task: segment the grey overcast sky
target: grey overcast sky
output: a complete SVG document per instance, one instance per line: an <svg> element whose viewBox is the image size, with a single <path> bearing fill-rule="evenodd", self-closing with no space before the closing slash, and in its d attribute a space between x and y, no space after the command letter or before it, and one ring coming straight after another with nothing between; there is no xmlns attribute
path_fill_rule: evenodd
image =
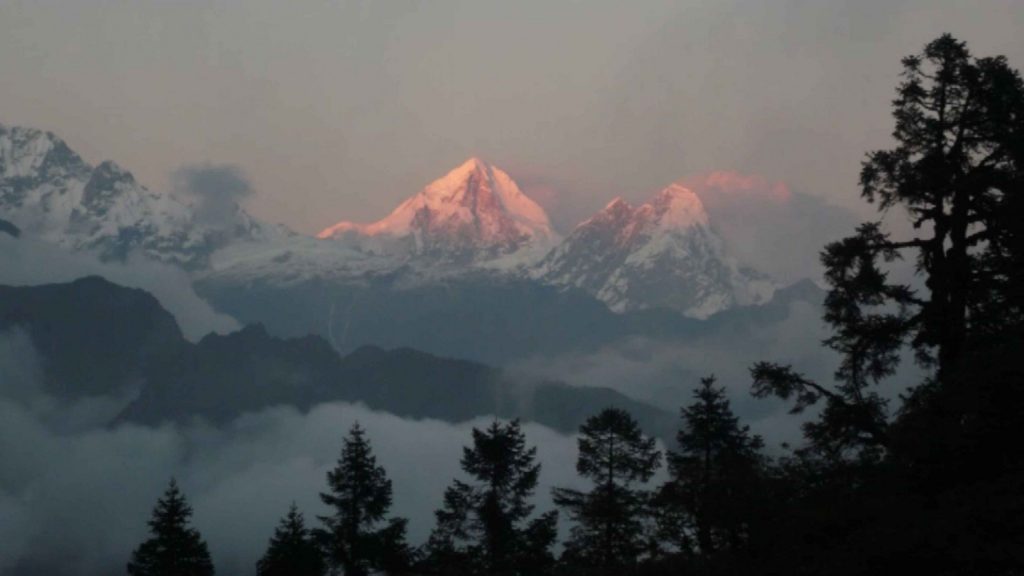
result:
<svg viewBox="0 0 1024 576"><path fill-rule="evenodd" d="M888 144L889 110L901 58L947 30L965 41L977 55L1006 54L1017 68L1024 66L1024 0L721 0L455 1L243 2L40 0L0 0L0 122L44 128L58 133L92 162L113 158L154 189L171 190L173 175L185 165L229 165L244 175L254 191L244 201L255 215L311 233L340 219L371 220L472 154L500 165L549 208L562 230L618 195L639 199L672 181L714 171L732 171L859 210L855 177L864 151Z"/></svg>

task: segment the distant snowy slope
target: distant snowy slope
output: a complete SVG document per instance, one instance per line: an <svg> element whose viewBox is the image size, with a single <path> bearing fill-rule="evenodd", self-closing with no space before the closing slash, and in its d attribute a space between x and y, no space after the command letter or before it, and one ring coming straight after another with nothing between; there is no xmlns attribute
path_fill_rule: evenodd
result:
<svg viewBox="0 0 1024 576"><path fill-rule="evenodd" d="M479 283L493 291L498 283L522 283L585 292L617 312L666 307L700 319L731 307L767 301L775 284L756 272L739 267L717 235L697 195L676 183L637 207L618 198L562 240L543 208L523 193L506 171L473 157L406 199L383 219L366 224L342 220L311 238L258 222L237 205L215 221L202 217L200 200L153 192L138 183L130 173L109 160L92 167L51 132L0 125L0 221L6 234L18 234L73 250L95 252L104 260L121 260L133 253L184 268L203 283L227 292L252 286L301 287L316 283L328 287L384 286L398 299L400 290L459 282Z"/></svg>
<svg viewBox="0 0 1024 576"><path fill-rule="evenodd" d="M51 133L33 129L0 125L0 217L10 222L28 235L75 250L95 250L105 259L119 259L136 250L151 258L193 269L205 266L211 253L229 241L241 238L251 239L263 236L267 230L238 207L232 221L214 226L198 223L191 205L174 196L153 192L140 185L129 172L108 160L94 167L85 162L61 140Z"/></svg>
<svg viewBox="0 0 1024 576"><path fill-rule="evenodd" d="M656 307L674 308L691 317L704 318L735 305L763 302L772 296L773 284L764 277L740 268L726 252L721 239L713 232L704 208L696 194L677 184L673 184L642 205L634 207L621 199L614 200L595 216L579 225L534 271L534 276L541 281L559 286L580 288L592 294L618 312Z"/></svg>
<svg viewBox="0 0 1024 576"><path fill-rule="evenodd" d="M762 275L739 267L714 231L698 196L680 185L669 186L648 202L635 207L618 198L576 229L562 242L542 208L524 194L504 171L473 157L406 200L382 220L366 224L342 221L318 233L319 240L295 237L286 242L232 245L219 252L213 260L213 271L204 278L217 285L264 283L288 286L317 281L363 285L375 278L388 277L393 290L454 279L472 280L483 275L492 280L527 281L588 292L616 312L666 307L700 319L737 305L753 304L769 300L775 285Z"/></svg>

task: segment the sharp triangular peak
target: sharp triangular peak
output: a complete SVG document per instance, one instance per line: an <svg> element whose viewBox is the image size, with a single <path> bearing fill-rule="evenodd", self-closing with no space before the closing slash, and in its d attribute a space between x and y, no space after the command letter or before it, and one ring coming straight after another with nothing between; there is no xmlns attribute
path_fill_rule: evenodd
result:
<svg viewBox="0 0 1024 576"><path fill-rule="evenodd" d="M494 167L489 163L476 156L472 156L448 172L443 176L432 182L427 187L427 189L435 188L453 185L467 180L475 175L480 178L488 178Z"/></svg>
<svg viewBox="0 0 1024 576"><path fill-rule="evenodd" d="M506 172L474 155L426 186L421 191L405 200L386 217L370 224L359 224L343 221L320 232L317 237L330 238L355 233L374 236L379 235L398 236L415 235L420 242L431 237L437 240L444 236L470 236L472 241L484 245L499 243L507 246L520 244L526 239L537 240L546 246L558 238L544 209L522 192L516 183Z"/></svg>
<svg viewBox="0 0 1024 576"><path fill-rule="evenodd" d="M490 169L493 165L477 156L471 156L458 166L451 171L454 172L465 172Z"/></svg>

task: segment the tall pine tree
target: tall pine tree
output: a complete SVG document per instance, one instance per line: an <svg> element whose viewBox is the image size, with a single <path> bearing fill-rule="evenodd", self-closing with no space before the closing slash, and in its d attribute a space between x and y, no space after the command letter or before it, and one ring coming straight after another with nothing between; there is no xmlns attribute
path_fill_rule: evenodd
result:
<svg viewBox="0 0 1024 576"><path fill-rule="evenodd" d="M650 494L635 485L648 482L660 465L661 455L655 448L655 440L643 434L635 420L625 410L609 408L587 420L580 429L579 452L576 471L593 482L594 488L589 492L557 487L553 492L555 503L566 510L574 523L570 539L566 546L564 557L567 562L594 572L621 574L634 568L646 545L648 529L645 525Z"/></svg>
<svg viewBox="0 0 1024 576"><path fill-rule="evenodd" d="M282 519L273 536L264 555L257 564L257 576L322 576L328 571L322 552L305 525L303 516L293 502L286 517Z"/></svg>
<svg viewBox="0 0 1024 576"><path fill-rule="evenodd" d="M749 533L749 518L760 495L757 491L762 459L759 452L763 446L762 439L750 433L748 426L741 426L732 411L724 389L715 387L715 377L701 379L701 386L694 391L695 402L681 410L683 424L677 435L678 452L669 452L666 457L671 478L659 491L658 504L666 510L660 517L660 533L681 551L696 551L706 557L721 549L737 549L744 545Z"/></svg>
<svg viewBox="0 0 1024 576"><path fill-rule="evenodd" d="M327 473L329 491L321 494L321 500L334 510L331 515L318 517L325 526L315 532L326 552L328 561L334 570L341 570L345 576L364 576L381 571L388 573L401 573L409 565L409 550L405 540L406 520L398 518L385 519L392 505L392 485L383 467L379 466L363 429L355 423L344 442L342 452L335 468Z"/></svg>
<svg viewBox="0 0 1024 576"><path fill-rule="evenodd" d="M554 562L551 550L556 537L557 512L550 512L530 520L534 507L529 501L535 491L540 471L540 464L536 462L536 448L528 448L518 420L503 424L496 421L485 430L473 429L473 446L464 448L461 467L472 479L471 483L457 480L445 491L443 508L437 511L437 525L428 541L425 568L433 573L447 575L500 575L517 576L542 575L550 570Z"/></svg>
<svg viewBox="0 0 1024 576"><path fill-rule="evenodd" d="M173 478L164 494L158 501L149 524L152 536L136 548L127 567L128 574L132 576L213 576L214 569L206 544L202 539L198 531L189 526L192 510Z"/></svg>

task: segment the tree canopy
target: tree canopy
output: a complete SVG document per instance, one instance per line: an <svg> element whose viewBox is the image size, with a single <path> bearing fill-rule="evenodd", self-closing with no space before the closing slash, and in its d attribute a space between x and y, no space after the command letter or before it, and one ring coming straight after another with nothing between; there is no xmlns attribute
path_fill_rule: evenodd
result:
<svg viewBox="0 0 1024 576"><path fill-rule="evenodd" d="M315 532L326 552L328 561L334 569L341 569L346 576L366 576L376 571L399 572L405 570L410 561L410 552L405 541L406 519L386 518L392 504L392 484L382 466L378 465L364 430L356 423L345 439L341 455L335 467L327 475L329 492L321 493L321 500L333 510L331 515L318 517L325 527Z"/></svg>
<svg viewBox="0 0 1024 576"><path fill-rule="evenodd" d="M661 453L655 449L655 439L645 436L636 422L626 411L610 408L588 419L580 428L579 453L576 467L579 474L594 484L589 492L566 488L556 488L553 493L555 504L566 510L573 523L571 536L566 545L565 557L570 561L593 569L612 570L633 569L647 545L647 538L651 529L646 523L650 493L638 485L649 481L661 463Z"/></svg>
<svg viewBox="0 0 1024 576"><path fill-rule="evenodd" d="M471 481L455 480L444 494L444 505L436 514L438 520L427 546L428 556L424 566L436 574L474 574L524 576L546 573L553 566L554 560L551 549L557 536L556 529L557 513L549 512L530 520L535 506L530 501L535 491L541 467L536 461L536 447L527 447L525 437L518 420L505 423L495 421L486 429L472 429L473 444L463 449L461 466Z"/></svg>
<svg viewBox="0 0 1024 576"><path fill-rule="evenodd" d="M303 516L293 502L288 513L281 521L269 543L266 552L257 565L257 576L323 576L327 571L327 566L322 553L311 532L306 528Z"/></svg>

